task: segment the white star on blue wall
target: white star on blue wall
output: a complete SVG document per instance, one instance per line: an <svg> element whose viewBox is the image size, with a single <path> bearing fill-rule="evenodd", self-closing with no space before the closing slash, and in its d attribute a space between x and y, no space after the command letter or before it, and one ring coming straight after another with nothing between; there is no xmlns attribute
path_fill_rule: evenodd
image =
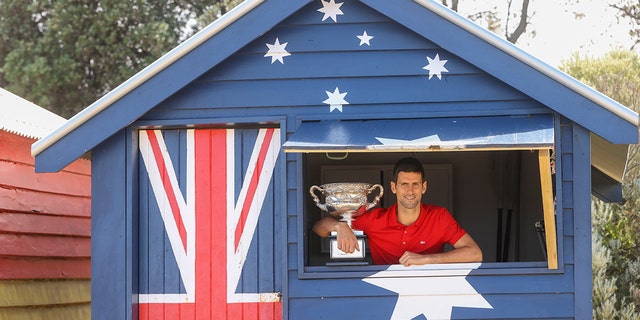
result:
<svg viewBox="0 0 640 320"><path fill-rule="evenodd" d="M364 44L370 46L370 40L374 38L374 37L367 34L366 29L362 35L358 35L357 38L361 40L360 41L359 46L362 46Z"/></svg>
<svg viewBox="0 0 640 320"><path fill-rule="evenodd" d="M285 50L286 45L287 47L288 42L281 44L280 43L278 38L276 38L274 44L271 44L267 43L268 50L264 57L270 57L272 58L271 63L273 64L276 60L280 62L281 64L285 64L283 58L287 56L290 56L291 54Z"/></svg>
<svg viewBox="0 0 640 320"><path fill-rule="evenodd" d="M349 104L344 98L347 94L348 92L341 93L338 87L336 87L334 91L335 92L325 91L328 97L328 99L324 100L323 103L331 105L330 106L330 108L329 112L332 112L333 110L337 110L341 112L343 111L342 109L343 105Z"/></svg>
<svg viewBox="0 0 640 320"><path fill-rule="evenodd" d="M447 62L449 60L440 60L439 54L436 54L435 58L433 59L427 56L428 64L428 65L422 68L429 71L429 79L431 79L435 74L441 81L442 73L443 72L449 72L444 66Z"/></svg>
<svg viewBox="0 0 640 320"><path fill-rule="evenodd" d="M325 14L324 15L321 21L325 21L327 18L331 18L334 22L337 22L337 15L343 15L343 13L340 9L340 8L343 4L343 2L339 3L335 3L335 0L326 1L322 0L321 0L323 7L317 10L318 11Z"/></svg>
<svg viewBox="0 0 640 320"><path fill-rule="evenodd" d="M471 286L466 277L472 269L477 268L480 264L467 264L472 268L456 270L460 273L453 276L438 276L437 272L441 270L433 270L434 274L412 276L394 277L400 270L404 273L422 269L427 274L429 266L405 267L401 265L392 265L385 270L363 279L364 281L397 293L398 297L391 319L412 319L423 314L428 319L451 319L453 307L480 308L493 309L486 299Z"/></svg>

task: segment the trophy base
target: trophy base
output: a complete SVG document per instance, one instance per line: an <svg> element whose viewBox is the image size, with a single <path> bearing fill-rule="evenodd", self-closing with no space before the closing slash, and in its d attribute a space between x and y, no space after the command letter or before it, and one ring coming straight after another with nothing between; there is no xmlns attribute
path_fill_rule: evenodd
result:
<svg viewBox="0 0 640 320"><path fill-rule="evenodd" d="M341 266L364 266L369 265L369 261L361 261L355 260L357 261L332 261L326 262L326 266L334 267Z"/></svg>
<svg viewBox="0 0 640 320"><path fill-rule="evenodd" d="M328 266L339 266L362 265L368 265L369 263L366 259L366 236L362 231L358 230L353 230L357 238L358 243L360 250L352 253L348 253L338 249L338 245L336 235L335 233L332 233L329 238L330 248L330 260L325 264Z"/></svg>

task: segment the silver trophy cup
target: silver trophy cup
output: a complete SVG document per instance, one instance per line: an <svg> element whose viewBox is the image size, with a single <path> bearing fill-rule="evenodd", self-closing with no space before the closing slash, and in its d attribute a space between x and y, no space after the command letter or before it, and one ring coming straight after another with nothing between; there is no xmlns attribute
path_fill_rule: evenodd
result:
<svg viewBox="0 0 640 320"><path fill-rule="evenodd" d="M352 227L352 221L378 204L383 195L383 187L379 184L357 183L331 183L319 186L313 185L309 191L317 207L331 215L339 218L347 223L349 227ZM352 253L347 253L342 251L337 248L337 242L334 233L330 238L330 256L332 260L360 260L364 261L365 255L365 241L366 237L362 231L358 230L353 230L359 242L360 251L356 251ZM378 194L369 202L369 196L374 192L377 187L379 190ZM324 203L321 203L318 193L324 194Z"/></svg>

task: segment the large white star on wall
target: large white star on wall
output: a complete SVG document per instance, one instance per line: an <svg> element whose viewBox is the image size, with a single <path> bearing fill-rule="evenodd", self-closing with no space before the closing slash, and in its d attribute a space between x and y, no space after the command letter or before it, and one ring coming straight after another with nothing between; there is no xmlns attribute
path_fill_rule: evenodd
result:
<svg viewBox="0 0 640 320"><path fill-rule="evenodd" d="M342 3L335 3L335 0L326 1L322 0L321 0L323 7L317 10L318 11L325 14L324 15L321 21L325 21L325 20L330 17L334 22L337 22L337 15L343 15L343 12L339 8L343 5L343 1Z"/></svg>
<svg viewBox="0 0 640 320"><path fill-rule="evenodd" d="M436 54L435 58L433 59L427 56L428 63L429 64L422 68L429 71L429 79L431 79L433 75L436 75L441 81L441 76L442 72L449 72L444 66L447 62L449 60L440 60L439 55L440 54Z"/></svg>
<svg viewBox="0 0 640 320"><path fill-rule="evenodd" d="M370 40L374 38L374 37L367 34L366 29L363 34L356 37L360 39L360 40L359 46L363 46L361 45L365 44L369 46L370 46Z"/></svg>
<svg viewBox="0 0 640 320"><path fill-rule="evenodd" d="M471 270L460 270L460 275L442 277L433 275L429 276L405 277L392 277L400 270L406 274L407 268L400 265L392 265L387 269L362 280L364 281L397 293L398 297L391 319L412 319L422 314L428 319L450 319L453 307L480 308L494 309L486 299L472 287L465 278Z"/></svg>
<svg viewBox="0 0 640 320"><path fill-rule="evenodd" d="M324 100L323 103L331 105L330 106L330 108L329 112L332 112L333 110L337 110L341 112L343 111L342 109L343 105L349 104L344 98L347 94L348 92L341 93L338 87L336 87L334 91L335 92L325 91L328 97L328 99Z"/></svg>
<svg viewBox="0 0 640 320"><path fill-rule="evenodd" d="M291 54L285 50L286 45L287 47L288 42L281 44L280 43L278 38L276 38L274 44L269 44L267 43L268 50L264 57L271 57L271 63L273 64L276 60L280 62L282 64L284 64L283 57L290 56Z"/></svg>

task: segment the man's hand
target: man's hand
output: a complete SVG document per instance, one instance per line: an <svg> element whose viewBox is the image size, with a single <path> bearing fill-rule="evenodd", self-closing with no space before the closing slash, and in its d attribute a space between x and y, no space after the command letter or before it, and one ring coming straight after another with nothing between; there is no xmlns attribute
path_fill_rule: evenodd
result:
<svg viewBox="0 0 640 320"><path fill-rule="evenodd" d="M357 238L354 233L352 229L344 222L338 222L336 228L336 233L338 249L339 249L346 253L352 253L355 251L360 251L359 242L358 244Z"/></svg>
<svg viewBox="0 0 640 320"><path fill-rule="evenodd" d="M454 249L446 252L429 254L420 254L408 251L406 251L400 258L398 262L405 266L430 264L443 263L459 263L482 262L482 252L476 243L469 234L466 234L453 245Z"/></svg>
<svg viewBox="0 0 640 320"><path fill-rule="evenodd" d="M399 259L399 263L407 267L413 265L421 265L429 263L428 261L428 257L429 256L416 253L410 251L406 251Z"/></svg>
<svg viewBox="0 0 640 320"><path fill-rule="evenodd" d="M321 237L328 237L332 231L336 233L338 248L339 249L347 253L352 253L356 250L360 250L357 238L346 222L340 221L330 217L325 217L315 223L312 230Z"/></svg>

